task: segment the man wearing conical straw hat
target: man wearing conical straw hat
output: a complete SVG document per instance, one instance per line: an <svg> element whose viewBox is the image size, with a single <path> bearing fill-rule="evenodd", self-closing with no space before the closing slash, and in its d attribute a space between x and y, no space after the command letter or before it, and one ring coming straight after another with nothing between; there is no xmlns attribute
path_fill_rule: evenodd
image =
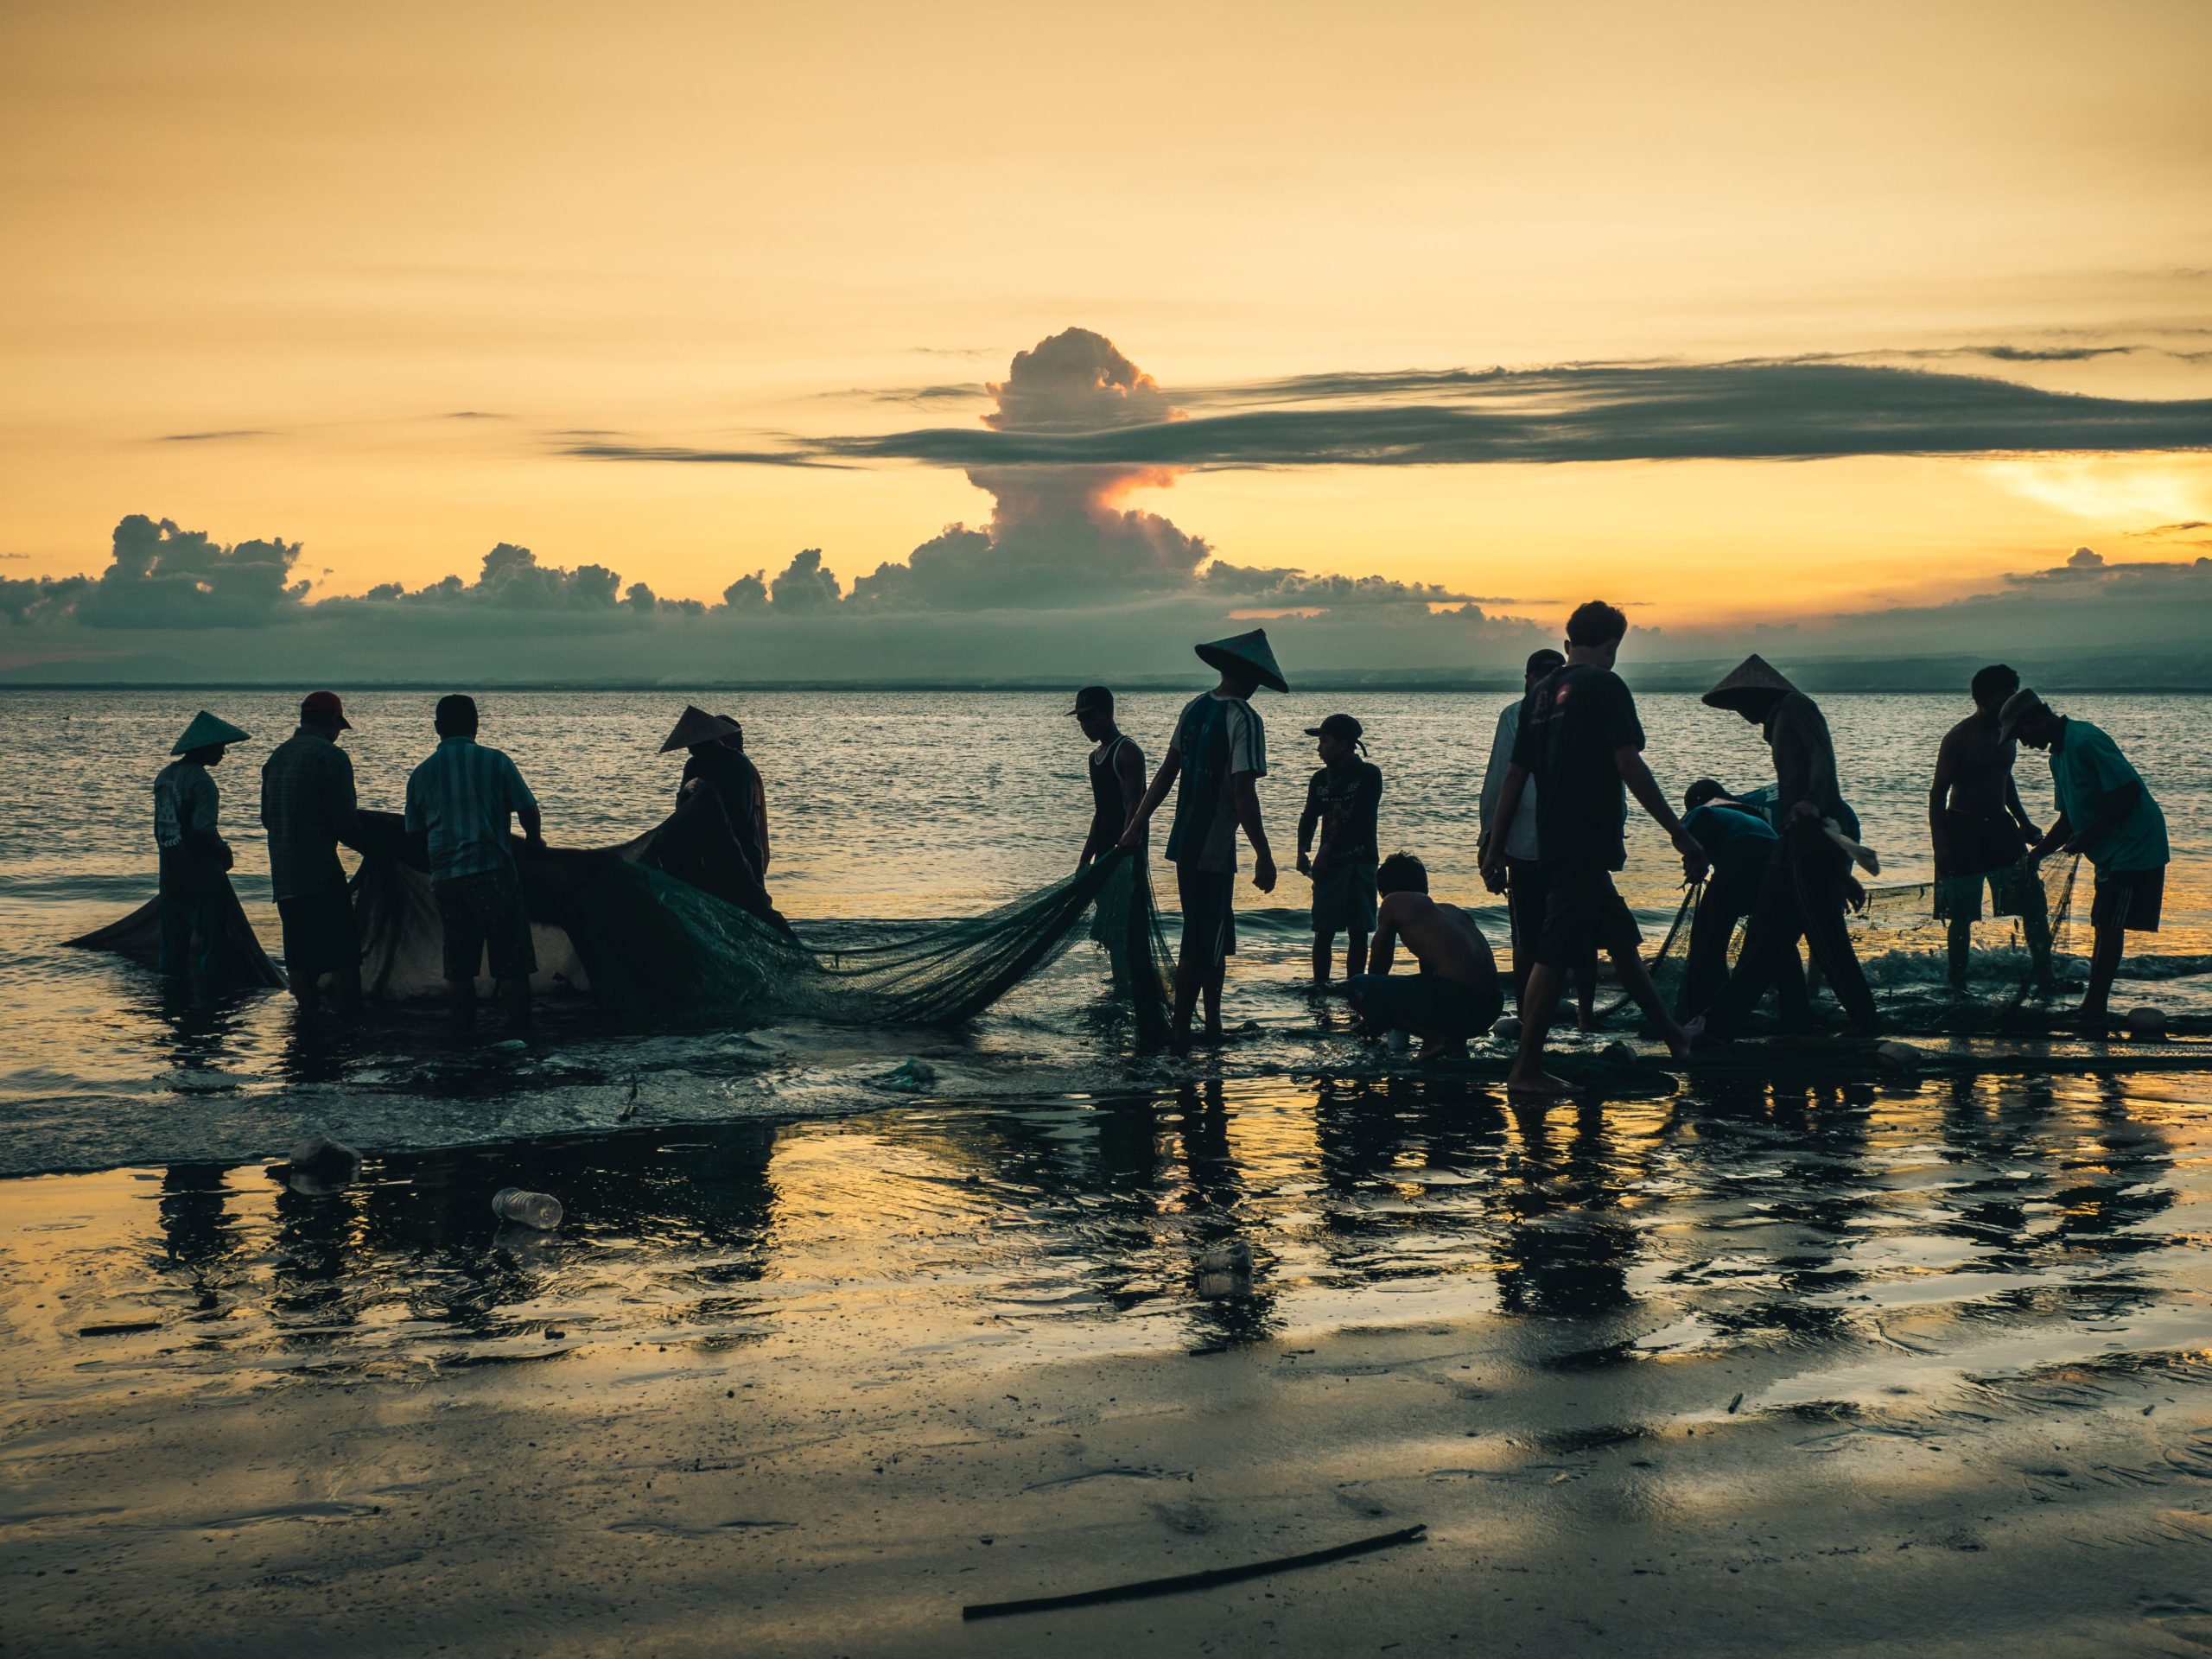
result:
<svg viewBox="0 0 2212 1659"><path fill-rule="evenodd" d="M1687 1053L1689 1040L1660 999L1640 956L1640 935L1633 915L1613 886L1612 874L1625 866L1625 788L1670 836L1692 878L1702 874L1707 862L1701 846L1688 835L1643 758L1645 740L1632 695L1613 667L1628 626L1624 613L1603 601L1591 601L1578 607L1567 621L1565 663L1528 693L1496 819L1510 824L1530 781L1538 784L1537 855L1546 873L1546 911L1525 995L1522 1035L1507 1084L1510 1094L1540 1101L1573 1094L1573 1086L1543 1069L1544 1046L1566 973L1604 948L1620 981L1677 1057ZM1496 882L1505 855L1504 837L1494 838L1482 868L1486 882Z"/></svg>
<svg viewBox="0 0 2212 1659"><path fill-rule="evenodd" d="M767 825L760 772L745 752L742 726L732 717L711 714L688 704L659 752L687 751L677 796L678 807L705 791L717 799L728 821L730 831L757 877L765 875L768 861Z"/></svg>
<svg viewBox="0 0 2212 1659"><path fill-rule="evenodd" d="M1853 859L1841 844L1856 839L1858 821L1841 797L1834 747L1825 717L1815 702L1754 652L1702 697L1707 705L1734 711L1763 731L1776 769L1780 846L1769 860L1735 969L1703 1015L1691 1023L1692 1036L1724 1039L1733 1034L1795 953L1801 936L1847 1013L1849 1035L1877 1035L1880 1019L1845 925L1846 885Z"/></svg>
<svg viewBox="0 0 2212 1659"><path fill-rule="evenodd" d="M227 745L245 741L250 734L203 709L196 714L170 750L177 758L162 770L154 784L154 824L159 857L161 936L159 970L174 979L194 976L206 986L219 983L223 975L226 913L222 900L234 856L219 830L219 791L208 770L221 762Z"/></svg>
<svg viewBox="0 0 2212 1659"><path fill-rule="evenodd" d="M1234 896L1239 830L1251 843L1254 855L1253 885L1262 893L1273 891L1277 875L1259 810L1255 783L1267 771L1263 723L1249 698L1262 684L1281 692L1288 691L1263 629L1195 646L1196 655L1220 673L1219 684L1185 706L1165 759L1122 836L1123 848L1141 848L1148 822L1179 778L1180 785L1166 855L1175 867L1183 922L1170 1046L1178 1053L1188 1049L1190 1018L1203 995L1208 1040L1217 1042L1224 1036L1220 1005L1227 959L1236 950Z"/></svg>

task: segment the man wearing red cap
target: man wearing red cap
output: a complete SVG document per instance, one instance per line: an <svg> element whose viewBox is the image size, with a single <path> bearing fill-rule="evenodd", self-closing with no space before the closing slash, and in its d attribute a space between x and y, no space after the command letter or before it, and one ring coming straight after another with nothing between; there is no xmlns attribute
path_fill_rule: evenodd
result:
<svg viewBox="0 0 2212 1659"><path fill-rule="evenodd" d="M358 846L359 828L354 780L350 759L336 742L339 733L350 728L338 696L327 690L310 694L301 704L299 728L264 763L260 817L267 832L272 884L282 925L284 965L296 998L303 1010L315 1007L322 975L328 974L335 1006L343 1015L355 1012L360 1001L360 949L350 893L336 851L338 842Z"/></svg>

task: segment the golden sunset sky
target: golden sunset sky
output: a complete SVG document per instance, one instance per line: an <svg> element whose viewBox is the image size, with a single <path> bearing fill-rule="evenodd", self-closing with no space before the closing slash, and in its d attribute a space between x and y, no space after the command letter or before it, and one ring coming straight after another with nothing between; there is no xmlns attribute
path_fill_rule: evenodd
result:
<svg viewBox="0 0 2212 1659"><path fill-rule="evenodd" d="M2125 398L2212 397L2212 6L2202 3L1324 5L750 4L11 4L0 29L0 575L96 572L118 518L141 512L229 540L295 538L319 596L469 572L494 542L527 543L547 563L604 562L665 595L714 599L731 578L816 545L849 577L992 507L957 467L900 459L848 467L673 466L575 455L582 442L741 449L798 436L975 426L1014 353L1072 325L1108 335L1166 394L1363 371L1841 354ZM2177 448L2146 454L1198 468L1130 497L1237 563L1392 576L1520 601L1606 591L1661 619L1808 616L1965 592L2092 545L2113 558L2193 558L2204 549L2175 525L2212 518L2212 459ZM2096 358L1926 355L1992 345L2040 353L2132 346Z"/></svg>

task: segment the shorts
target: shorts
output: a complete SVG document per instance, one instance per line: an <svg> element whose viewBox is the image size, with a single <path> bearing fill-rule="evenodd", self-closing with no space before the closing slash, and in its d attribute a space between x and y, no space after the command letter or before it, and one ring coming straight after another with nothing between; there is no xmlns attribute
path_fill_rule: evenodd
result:
<svg viewBox="0 0 2212 1659"><path fill-rule="evenodd" d="M2148 870L2097 872L2091 912L2093 931L2115 926L2129 931L2152 932L2159 931L2164 875L2164 866Z"/></svg>
<svg viewBox="0 0 2212 1659"><path fill-rule="evenodd" d="M1347 992L1373 1034L1398 1029L1449 1041L1462 1041L1486 1034L1503 1010L1503 994L1494 982L1487 992L1479 992L1457 981L1424 973L1411 975L1360 975L1348 981Z"/></svg>
<svg viewBox="0 0 2212 1659"><path fill-rule="evenodd" d="M1183 965L1211 970L1223 965L1236 949L1234 902L1235 873L1210 871L1179 863L1176 867L1178 894L1182 914L1182 932L1179 959Z"/></svg>
<svg viewBox="0 0 2212 1659"><path fill-rule="evenodd" d="M1642 936L1631 912L1616 891L1610 871L1596 867L1568 868L1547 867L1545 873L1548 887L1546 912L1535 960L1539 964L1564 973L1587 961L1595 951L1632 952L1639 948Z"/></svg>
<svg viewBox="0 0 2212 1659"><path fill-rule="evenodd" d="M285 972L296 982L311 982L324 973L358 967L362 957L350 891L341 878L311 894L277 899Z"/></svg>
<svg viewBox="0 0 2212 1659"><path fill-rule="evenodd" d="M529 923L518 879L512 872L499 871L463 876L432 884L442 928L444 976L451 982L474 981L488 954L491 977L500 981L526 979L537 969Z"/></svg>
<svg viewBox="0 0 2212 1659"><path fill-rule="evenodd" d="M1313 930L1317 935L1340 932L1370 933L1376 921L1377 892L1377 865L1370 861L1332 865L1313 880Z"/></svg>
<svg viewBox="0 0 2212 1659"><path fill-rule="evenodd" d="M1955 811L1945 812L1948 857L1937 862L1934 912L1937 918L1972 921L1982 918L1982 893L1986 885L1995 894L1995 915L2022 915L2026 897L2020 884L2035 879L2018 868L2029 849L2027 838L2010 816L2000 812L1978 816Z"/></svg>

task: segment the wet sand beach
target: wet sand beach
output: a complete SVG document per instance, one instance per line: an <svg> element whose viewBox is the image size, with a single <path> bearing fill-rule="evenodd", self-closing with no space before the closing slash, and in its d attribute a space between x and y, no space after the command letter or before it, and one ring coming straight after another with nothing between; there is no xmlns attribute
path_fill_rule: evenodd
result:
<svg viewBox="0 0 2212 1659"><path fill-rule="evenodd" d="M12 1181L4 1240L6 1574L10 1647L26 1652L878 1653L1518 1651L2184 1654L2212 1647L2212 1234L2200 1077L1961 1080L1784 1092L1716 1082L1676 1099L1515 1115L1478 1088L1415 1078L1199 1084L1161 1095L1007 1103L925 1100L862 1117L623 1130L371 1160L358 1183L326 1192L260 1165L176 1166ZM1427 1539L1382 1553L1194 1593L963 1624L961 1608L1294 1554L1421 1523ZM498 1226L487 1195L511 1179L563 1193L569 1219L547 1236Z"/></svg>

